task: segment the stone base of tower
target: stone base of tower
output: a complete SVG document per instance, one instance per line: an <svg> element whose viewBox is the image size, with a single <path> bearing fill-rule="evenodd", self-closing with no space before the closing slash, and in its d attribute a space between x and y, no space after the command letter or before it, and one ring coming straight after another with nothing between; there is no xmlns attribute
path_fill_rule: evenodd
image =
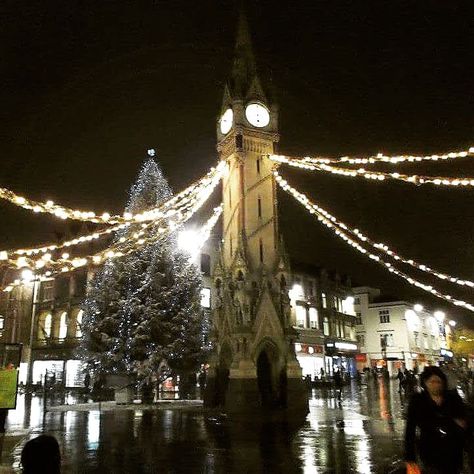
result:
<svg viewBox="0 0 474 474"><path fill-rule="evenodd" d="M204 397L204 407L209 408L215 408L225 411L230 418L237 418L250 420L263 417L278 418L295 421L303 421L309 411L308 404L308 389L301 376L301 370L297 362L295 366L290 362L285 371L285 376L273 381L273 391L262 393L261 383L256 375L255 366L251 369L250 364L241 361L239 369L231 369L229 373L216 370L208 379Z"/></svg>

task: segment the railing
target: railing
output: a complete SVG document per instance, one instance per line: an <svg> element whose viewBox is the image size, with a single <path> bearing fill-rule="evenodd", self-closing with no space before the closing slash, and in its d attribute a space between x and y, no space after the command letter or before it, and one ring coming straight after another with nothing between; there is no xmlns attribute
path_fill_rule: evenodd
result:
<svg viewBox="0 0 474 474"><path fill-rule="evenodd" d="M54 347L63 346L61 347L68 346L76 346L80 342L81 338L71 337L62 338L58 338L48 337L50 338L39 339L34 342L34 347L49 347L56 346Z"/></svg>

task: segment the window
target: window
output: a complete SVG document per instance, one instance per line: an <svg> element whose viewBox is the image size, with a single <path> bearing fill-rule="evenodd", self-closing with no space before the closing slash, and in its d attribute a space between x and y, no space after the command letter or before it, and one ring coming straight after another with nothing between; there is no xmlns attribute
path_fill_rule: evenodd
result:
<svg viewBox="0 0 474 474"><path fill-rule="evenodd" d="M85 296L86 294L87 282L87 274L85 273L76 273L74 276L74 296L79 297Z"/></svg>
<svg viewBox="0 0 474 474"><path fill-rule="evenodd" d="M380 334L380 344L382 349L386 348L387 347L392 347L393 345L393 334L391 333Z"/></svg>
<svg viewBox="0 0 474 474"><path fill-rule="evenodd" d="M358 334L357 337L357 341L360 346L365 346L365 335L361 334Z"/></svg>
<svg viewBox="0 0 474 474"><path fill-rule="evenodd" d="M206 276L210 276L211 270L211 260L210 255L206 254L202 253L204 254L201 254L201 259L200 264L201 272Z"/></svg>
<svg viewBox="0 0 474 474"><path fill-rule="evenodd" d="M0 331L4 329L5 319L3 315L0 315Z"/></svg>
<svg viewBox="0 0 474 474"><path fill-rule="evenodd" d="M360 305L360 297L355 297L354 300L354 305Z"/></svg>
<svg viewBox="0 0 474 474"><path fill-rule="evenodd" d="M81 338L82 336L82 326L83 310L80 310L77 315L76 318L76 335L75 333L76 338Z"/></svg>
<svg viewBox="0 0 474 474"><path fill-rule="evenodd" d="M423 341L424 349L428 349L429 348L428 339L427 335L423 335Z"/></svg>
<svg viewBox="0 0 474 474"><path fill-rule="evenodd" d="M382 309L384 310L379 310L379 317L380 323L389 323L390 321L390 311L387 309Z"/></svg>
<svg viewBox="0 0 474 474"><path fill-rule="evenodd" d="M414 338L414 343L415 347L419 347L419 334L418 332L414 332L413 334Z"/></svg>
<svg viewBox="0 0 474 474"><path fill-rule="evenodd" d="M47 280L49 281L45 281L41 282L40 291L40 300L43 301L49 301L53 300L54 296L54 280Z"/></svg>
<svg viewBox="0 0 474 474"><path fill-rule="evenodd" d="M210 288L202 288L201 291L201 306L208 309L211 308L211 292Z"/></svg>
<svg viewBox="0 0 474 474"><path fill-rule="evenodd" d="M325 292L321 293L321 297L322 305L323 308L327 308L327 297L325 293L323 293Z"/></svg>
<svg viewBox="0 0 474 474"><path fill-rule="evenodd" d="M432 349L437 349L436 344L435 336L433 335L431 335L431 345Z"/></svg>
<svg viewBox="0 0 474 474"><path fill-rule="evenodd" d="M362 325L362 317L361 312L356 312L356 324L361 325Z"/></svg>
<svg viewBox="0 0 474 474"><path fill-rule="evenodd" d="M57 277L55 280L54 288L54 292L55 298L60 299L67 299L69 296L69 287L70 277Z"/></svg>
<svg viewBox="0 0 474 474"><path fill-rule="evenodd" d="M262 212L261 199L259 196L257 202L258 214L258 218L262 218Z"/></svg>
<svg viewBox="0 0 474 474"><path fill-rule="evenodd" d="M306 309L304 306L300 305L296 305L296 323L297 327L301 328L305 328L306 326Z"/></svg>
<svg viewBox="0 0 474 474"><path fill-rule="evenodd" d="M318 329L319 326L318 321L318 312L316 308L312 307L309 308L309 313L310 325L311 329Z"/></svg>
<svg viewBox="0 0 474 474"><path fill-rule="evenodd" d="M51 313L42 313L44 314L40 315L38 327L38 339L43 340L51 337L52 323L52 317Z"/></svg>
<svg viewBox="0 0 474 474"><path fill-rule="evenodd" d="M67 336L67 327L68 329L67 322L67 312L63 311L65 312L62 312L60 317L59 334L59 339L65 339Z"/></svg>
<svg viewBox="0 0 474 474"><path fill-rule="evenodd" d="M260 257L260 261L262 264L264 260L263 253L263 244L262 239L259 239L259 251Z"/></svg>
<svg viewBox="0 0 474 474"><path fill-rule="evenodd" d="M330 332L329 324L329 320L327 316L325 316L323 322L323 332L325 336L329 336Z"/></svg>
<svg viewBox="0 0 474 474"><path fill-rule="evenodd" d="M257 174L260 174L260 159L259 157L256 161L256 164Z"/></svg>

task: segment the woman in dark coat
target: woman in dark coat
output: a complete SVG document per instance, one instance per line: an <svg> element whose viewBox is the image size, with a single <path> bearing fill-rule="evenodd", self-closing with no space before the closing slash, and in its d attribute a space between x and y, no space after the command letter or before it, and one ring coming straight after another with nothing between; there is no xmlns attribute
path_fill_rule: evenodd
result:
<svg viewBox="0 0 474 474"><path fill-rule="evenodd" d="M466 408L462 400L457 393L447 391L447 381L443 372L437 367L426 367L420 378L422 391L413 395L408 408L405 436L405 461L414 468L418 459L422 472L428 474L457 474L462 470L463 448L466 426ZM419 439L416 433L417 427L419 431Z"/></svg>

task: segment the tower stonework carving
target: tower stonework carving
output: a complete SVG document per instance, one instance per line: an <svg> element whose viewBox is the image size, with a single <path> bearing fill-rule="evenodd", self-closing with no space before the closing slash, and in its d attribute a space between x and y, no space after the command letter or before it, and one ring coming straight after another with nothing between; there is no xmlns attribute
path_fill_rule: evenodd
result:
<svg viewBox="0 0 474 474"><path fill-rule="evenodd" d="M272 154L279 139L278 128L278 110L258 78L246 20L240 15L235 54L231 77L225 87L221 111L217 126L217 147L220 159L226 161L228 169L223 180L223 242L219 261L213 271L216 300L213 316L214 355L210 365L205 401L206 406L221 406L230 414L242 414L275 409L306 414L308 410L307 390L304 385L300 367L294 352L295 333L290 321L290 301L288 296L289 264L278 230L276 187L272 171L273 163L264 155Z"/></svg>

